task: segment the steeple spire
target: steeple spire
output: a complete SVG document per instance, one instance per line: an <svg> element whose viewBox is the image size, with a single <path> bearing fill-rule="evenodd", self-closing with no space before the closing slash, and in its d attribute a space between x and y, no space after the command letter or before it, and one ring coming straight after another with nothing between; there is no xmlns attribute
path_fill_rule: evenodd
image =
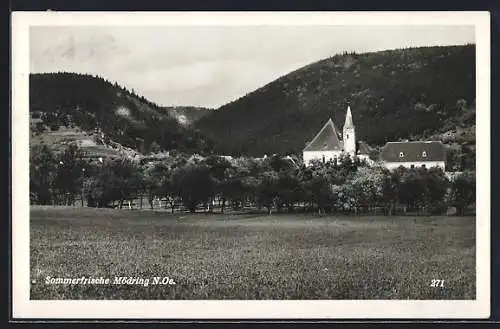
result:
<svg viewBox="0 0 500 329"><path fill-rule="evenodd" d="M351 111L349 104L348 106L346 116L344 127L345 128L354 128L354 126Z"/></svg>
<svg viewBox="0 0 500 329"><path fill-rule="evenodd" d="M348 105L345 122L343 129L343 138L344 152L348 153L352 156L356 156L356 144L355 127L353 123L352 115L351 110L349 105Z"/></svg>

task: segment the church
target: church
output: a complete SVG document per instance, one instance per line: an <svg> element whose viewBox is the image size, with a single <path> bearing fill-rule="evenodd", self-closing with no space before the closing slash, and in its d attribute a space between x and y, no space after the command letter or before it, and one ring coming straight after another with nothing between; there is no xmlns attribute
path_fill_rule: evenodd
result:
<svg viewBox="0 0 500 329"><path fill-rule="evenodd" d="M327 162L336 158L339 159L342 153L348 153L352 158L355 156L370 163L374 162L369 157L369 149L367 144L361 141L356 141L355 126L353 122L350 106L348 106L342 135L342 140L339 140L339 136L336 128L331 118L326 123L313 139L307 145L303 151L303 161L306 166L310 165L311 161L316 160Z"/></svg>
<svg viewBox="0 0 500 329"><path fill-rule="evenodd" d="M361 141L356 141L355 126L353 122L350 106L348 106L341 141L331 117L313 139L303 150L303 160L305 165L309 166L313 160L318 160L324 162L340 157L343 153L347 153L353 158L355 156L371 165L375 162L369 158L369 148L367 144ZM440 167L444 172L446 164L446 148L441 141L403 141L401 142L387 142L385 146L381 148L379 163L388 169L393 170L401 166L408 168L427 167Z"/></svg>

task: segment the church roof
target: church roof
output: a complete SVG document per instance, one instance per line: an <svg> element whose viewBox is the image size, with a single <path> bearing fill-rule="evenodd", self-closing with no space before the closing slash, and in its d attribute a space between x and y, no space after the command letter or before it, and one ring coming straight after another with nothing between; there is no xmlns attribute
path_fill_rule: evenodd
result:
<svg viewBox="0 0 500 329"><path fill-rule="evenodd" d="M330 118L326 124L322 128L309 144L305 147L303 151L342 151L342 145L338 137L337 130L333 122Z"/></svg>
<svg viewBox="0 0 500 329"><path fill-rule="evenodd" d="M380 156L381 160L388 162L410 162L441 161L446 161L446 153L445 146L439 141L414 141L412 142L389 142L382 148Z"/></svg>

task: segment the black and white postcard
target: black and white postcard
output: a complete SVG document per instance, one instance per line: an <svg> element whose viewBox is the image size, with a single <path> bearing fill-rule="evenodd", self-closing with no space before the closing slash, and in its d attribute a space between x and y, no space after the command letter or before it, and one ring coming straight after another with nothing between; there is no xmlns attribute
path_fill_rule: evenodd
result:
<svg viewBox="0 0 500 329"><path fill-rule="evenodd" d="M222 319L487 318L490 312L490 17L486 12L21 12L12 13L12 193L13 317L22 318Z"/></svg>

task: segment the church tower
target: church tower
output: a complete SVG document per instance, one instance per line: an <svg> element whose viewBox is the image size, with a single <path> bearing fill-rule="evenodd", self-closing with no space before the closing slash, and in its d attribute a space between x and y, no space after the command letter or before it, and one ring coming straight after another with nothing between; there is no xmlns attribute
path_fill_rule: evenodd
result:
<svg viewBox="0 0 500 329"><path fill-rule="evenodd" d="M350 106L348 105L345 122L343 129L343 138L344 152L348 153L353 158L356 154L356 145L355 128L352 117Z"/></svg>

